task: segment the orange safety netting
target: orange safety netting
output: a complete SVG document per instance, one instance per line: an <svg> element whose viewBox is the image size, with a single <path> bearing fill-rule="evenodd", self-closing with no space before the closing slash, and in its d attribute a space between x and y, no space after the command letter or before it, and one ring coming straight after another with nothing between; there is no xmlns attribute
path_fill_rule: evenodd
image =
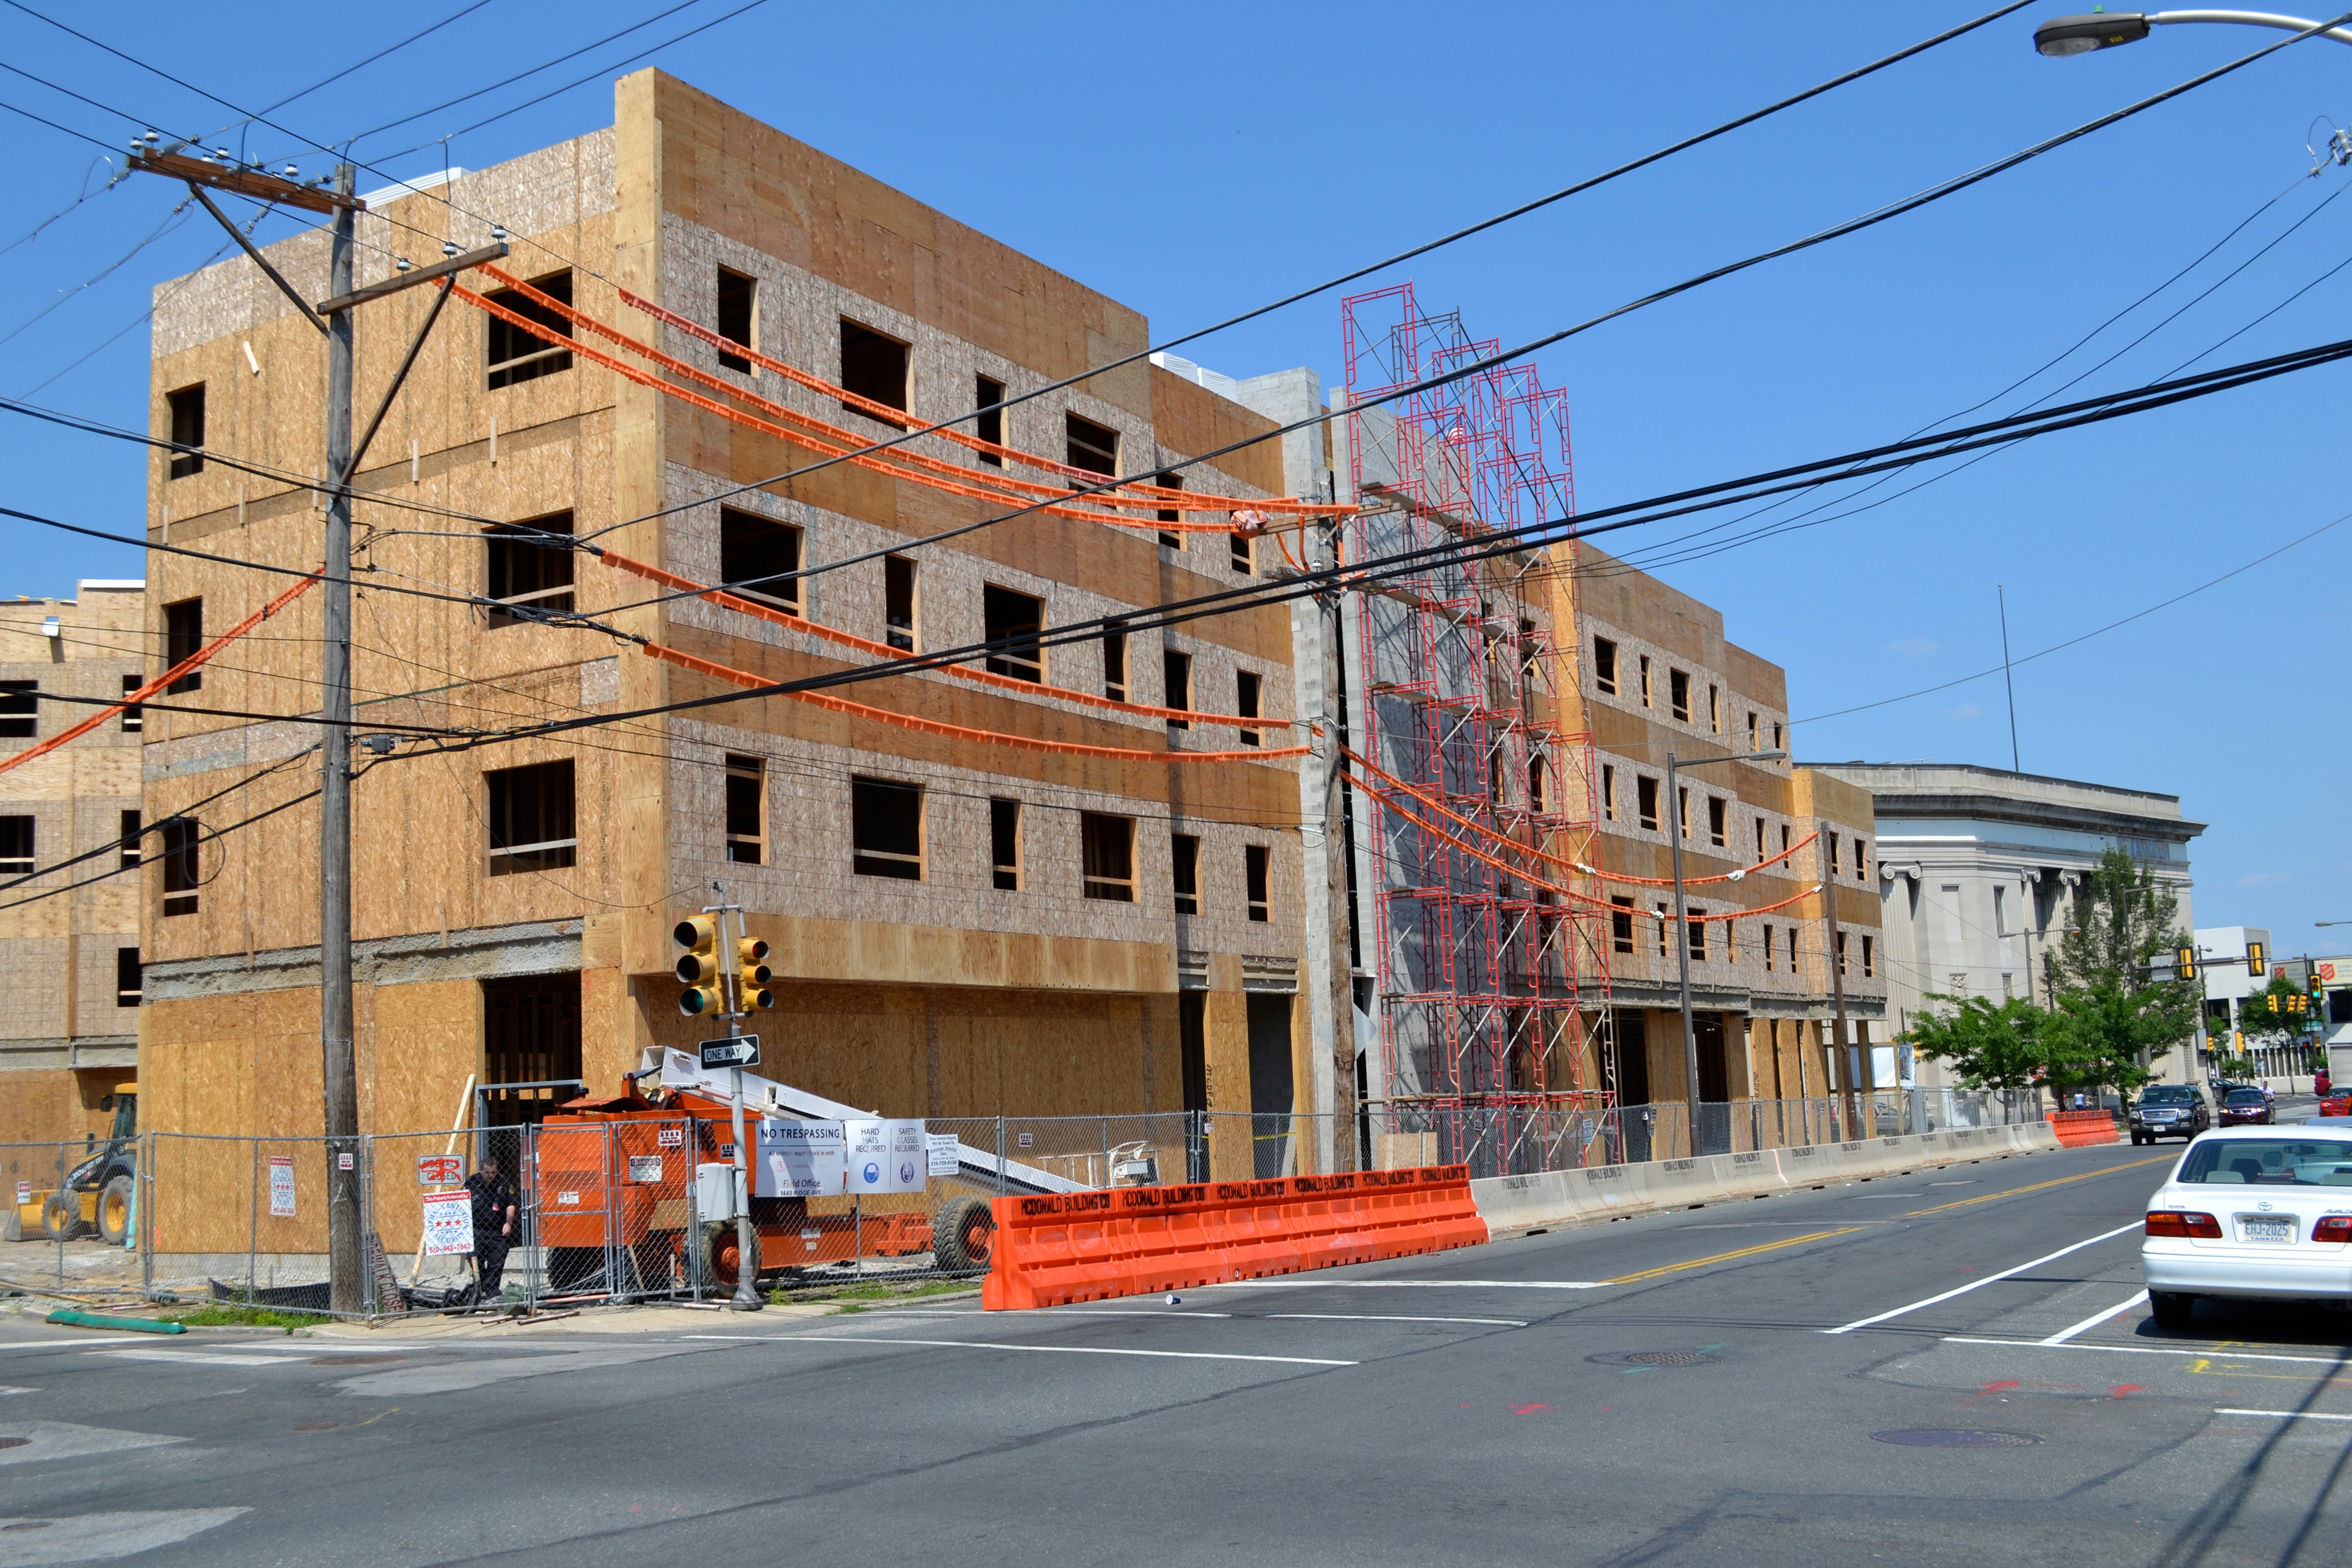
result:
<svg viewBox="0 0 2352 1568"><path fill-rule="evenodd" d="M1182 763L1258 761L1307 754L1309 746L1221 752L1158 751L1104 747L1045 740L946 723L857 703L812 689L774 693L854 717L865 718L947 738L994 743L1060 754L1121 762ZM768 678L734 668L648 641L639 645L646 655L674 665L747 688L762 688L776 684Z"/></svg>
<svg viewBox="0 0 2352 1568"><path fill-rule="evenodd" d="M609 566L698 596L709 602L797 631L890 659L901 658L906 650L814 623L803 617L756 603L605 549L600 558ZM1295 727L1295 721L1211 713L1137 704L961 665L934 667L952 676L1033 696L1044 696L1138 716L1250 730Z"/></svg>
<svg viewBox="0 0 2352 1568"><path fill-rule="evenodd" d="M1382 803L1412 825L1481 861L1528 884L1594 909L1651 916L1651 912L1614 904L1534 875L1522 868L1513 866L1420 818L1402 806L1390 792L1341 769L1341 777ZM1685 918L1692 923L1729 921L1779 910L1822 890L1821 883L1773 904L1716 913L1688 913ZM1653 916L1664 921L1675 919L1670 912ZM1524 851L1528 847L1514 845Z"/></svg>
<svg viewBox="0 0 2352 1568"><path fill-rule="evenodd" d="M210 641L143 686L124 695L120 701L100 708L89 717L56 735L0 762L1 773L69 743L130 707L139 705L207 662L219 649L254 629L321 580L317 574L303 577L226 633Z"/></svg>
<svg viewBox="0 0 2352 1568"><path fill-rule="evenodd" d="M623 302L728 354L749 361L809 390L840 401L883 422L902 425L909 423L906 411L835 386L641 297L625 287L617 290ZM987 457L1006 459L1091 486L1106 476L946 427L931 433ZM1228 510L1221 507L1202 508L1200 500L1233 500L1139 482L1128 487L1136 501L1107 494L1101 499L1193 510ZM1354 512L1354 507L1277 499L1242 502L1253 510L1305 516L1340 515ZM1054 493L1049 487L1038 487L1042 493ZM503 279L508 275L485 268Z"/></svg>

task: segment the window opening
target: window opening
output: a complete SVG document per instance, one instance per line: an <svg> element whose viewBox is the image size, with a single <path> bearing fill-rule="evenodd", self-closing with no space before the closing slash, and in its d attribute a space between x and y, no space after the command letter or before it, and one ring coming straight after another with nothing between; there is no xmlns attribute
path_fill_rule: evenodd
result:
<svg viewBox="0 0 2352 1568"><path fill-rule="evenodd" d="M1707 805L1710 841L1716 847L1727 847L1727 803L1720 797L1709 797Z"/></svg>
<svg viewBox="0 0 2352 1568"><path fill-rule="evenodd" d="M1068 466L1108 477L1116 476L1118 471L1118 436L1116 431L1073 413L1066 415L1066 459ZM1077 481L1072 480L1072 488L1082 488Z"/></svg>
<svg viewBox="0 0 2352 1568"><path fill-rule="evenodd" d="M720 508L720 578L730 592L769 604L796 616L802 612L802 580L794 574L802 569L802 530L750 511L724 507Z"/></svg>
<svg viewBox="0 0 2352 1568"><path fill-rule="evenodd" d="M200 879L198 873L200 826L193 817L172 817L161 824L163 900L161 912L169 918L198 912Z"/></svg>
<svg viewBox="0 0 2352 1568"><path fill-rule="evenodd" d="M717 272L718 336L749 349L756 346L754 334L757 294L757 280L720 266ZM750 358L719 350L717 361L722 368L741 373L753 371Z"/></svg>
<svg viewBox="0 0 2352 1568"><path fill-rule="evenodd" d="M1641 655L1639 658L1639 694L1642 704L1645 709L1654 706L1651 660L1647 655Z"/></svg>
<svg viewBox="0 0 2352 1568"><path fill-rule="evenodd" d="M32 739L37 734L38 687L37 680L0 680L0 739Z"/></svg>
<svg viewBox="0 0 2352 1568"><path fill-rule="evenodd" d="M1776 965L1774 928L1768 923L1762 927L1763 947L1763 965L1768 973L1772 972Z"/></svg>
<svg viewBox="0 0 2352 1568"><path fill-rule="evenodd" d="M1688 786L1677 785L1677 798L1676 802L1678 834L1680 837L1686 841L1691 837Z"/></svg>
<svg viewBox="0 0 2352 1568"><path fill-rule="evenodd" d="M1020 887L1021 806L1017 799L995 798L991 801L991 836L993 887L999 890L1018 890Z"/></svg>
<svg viewBox="0 0 2352 1568"><path fill-rule="evenodd" d="M1231 569L1237 574L1249 576L1255 573L1254 552L1255 539L1251 536L1237 531L1229 535L1229 554Z"/></svg>
<svg viewBox="0 0 2352 1568"><path fill-rule="evenodd" d="M1843 976L1850 973L1848 965L1848 932L1841 929L1835 935L1835 951L1838 973Z"/></svg>
<svg viewBox="0 0 2352 1568"><path fill-rule="evenodd" d="M1719 689L1717 686L1710 684L1708 688L1709 732L1718 733L1722 732Z"/></svg>
<svg viewBox="0 0 2352 1568"><path fill-rule="evenodd" d="M758 864L763 861L764 763L761 756L728 754L725 759L725 821L726 858L732 862Z"/></svg>
<svg viewBox="0 0 2352 1568"><path fill-rule="evenodd" d="M1866 863L1866 839L1857 837L1853 841L1854 875L1857 880L1867 880Z"/></svg>
<svg viewBox="0 0 2352 1568"><path fill-rule="evenodd" d="M1659 780L1637 774L1637 816L1640 827L1646 830L1656 831L1660 825L1658 808Z"/></svg>
<svg viewBox="0 0 2352 1568"><path fill-rule="evenodd" d="M1132 818L1089 812L1081 814L1083 895L1090 900L1135 902L1134 858L1134 823Z"/></svg>
<svg viewBox="0 0 2352 1568"><path fill-rule="evenodd" d="M1863 977L1874 978L1874 939L1865 932L1861 938Z"/></svg>
<svg viewBox="0 0 2352 1568"><path fill-rule="evenodd" d="M1161 488L1181 491L1184 488L1184 476L1180 472L1169 471L1157 476L1156 483ZM1158 542L1162 547L1181 552L1185 545L1181 532L1162 531L1158 533ZM1161 508L1155 510L1155 520L1163 523L1181 522L1182 516L1181 509Z"/></svg>
<svg viewBox="0 0 2352 1568"><path fill-rule="evenodd" d="M840 321L841 386L854 396L902 411L908 408L908 344L844 318ZM844 399L843 408L902 429L907 423L873 413L867 406Z"/></svg>
<svg viewBox="0 0 2352 1568"><path fill-rule="evenodd" d="M488 798L489 876L500 876L574 866L577 845L574 805L574 764L570 759L556 762L485 772Z"/></svg>
<svg viewBox="0 0 2352 1568"><path fill-rule="evenodd" d="M1617 647L1613 641L1597 637L1593 639L1595 685L1600 693L1613 695L1617 693Z"/></svg>
<svg viewBox="0 0 2352 1568"><path fill-rule="evenodd" d="M173 480L201 473L205 462L201 449L205 444L205 384L200 383L167 395L172 445L199 450L174 452L169 458L168 478Z"/></svg>
<svg viewBox="0 0 2352 1568"><path fill-rule="evenodd" d="M1043 621L1043 599L992 584L983 585L983 640L1000 646L984 659L984 668L991 672L1033 682L1043 682L1042 650L1038 643Z"/></svg>
<svg viewBox="0 0 2352 1568"><path fill-rule="evenodd" d="M572 351L495 316L488 316L487 326L488 387L494 390L571 369ZM489 301L547 330L559 338L569 340L572 335L570 322L561 313L516 289L498 289L487 296ZM567 307L572 302L572 279L569 268L528 281L530 287Z"/></svg>
<svg viewBox="0 0 2352 1568"><path fill-rule="evenodd" d="M1270 847L1252 845L1244 847L1248 921L1264 923L1270 921Z"/></svg>
<svg viewBox="0 0 2352 1568"><path fill-rule="evenodd" d="M28 875L35 869L36 853L36 818L28 815L0 816L0 875Z"/></svg>
<svg viewBox="0 0 2352 1568"><path fill-rule="evenodd" d="M164 605L165 633L165 666L168 670L198 652L204 645L204 601L200 595ZM176 695L201 689L204 673L199 668L175 679L165 688L166 695Z"/></svg>
<svg viewBox="0 0 2352 1568"><path fill-rule="evenodd" d="M1163 651L1163 707L1188 711L1192 709L1192 659L1191 655L1171 649ZM1167 728L1171 731L1189 730L1189 721L1171 719L1167 721Z"/></svg>
<svg viewBox="0 0 2352 1568"><path fill-rule="evenodd" d="M1671 669L1669 676L1670 710L1673 719L1687 722L1690 719L1690 677L1686 672L1677 669Z"/></svg>
<svg viewBox="0 0 2352 1568"><path fill-rule="evenodd" d="M888 647L911 653L918 648L917 611L918 563L914 559L897 554L885 557L886 635Z"/></svg>
<svg viewBox="0 0 2352 1568"><path fill-rule="evenodd" d="M1182 915L1196 915L1199 911L1198 877L1200 840L1196 835L1174 834L1171 837L1171 874L1174 912Z"/></svg>
<svg viewBox="0 0 2352 1568"><path fill-rule="evenodd" d="M494 524L486 531L488 596L504 605L521 606L538 612L571 611L574 606L574 560L569 545L542 548L537 538L541 533L571 534L573 514L566 510L518 524ZM488 624L493 627L533 621L537 617L508 608L489 610Z"/></svg>
<svg viewBox="0 0 2352 1568"><path fill-rule="evenodd" d="M1106 630L1101 640L1103 666L1103 696L1123 701L1128 700L1128 658L1127 633L1123 623L1113 622Z"/></svg>
<svg viewBox="0 0 2352 1568"><path fill-rule="evenodd" d="M141 1005L143 989L142 968L138 946L117 948L117 1006L121 1007L135 1007Z"/></svg>
<svg viewBox="0 0 2352 1568"><path fill-rule="evenodd" d="M1828 856L1831 872L1833 877L1842 874L1839 835L1831 831L1827 836Z"/></svg>
<svg viewBox="0 0 2352 1568"><path fill-rule="evenodd" d="M1707 924L1698 918L1704 912L1698 905L1685 905L1689 918L1685 921L1689 955L1693 961L1703 961L1708 958Z"/></svg>
<svg viewBox="0 0 2352 1568"><path fill-rule="evenodd" d="M1748 750L1752 752L1759 749L1759 720L1756 712L1750 711L1747 715L1747 742Z"/></svg>
<svg viewBox="0 0 2352 1568"><path fill-rule="evenodd" d="M924 791L920 786L884 780L858 777L852 780L853 870L857 875L921 880L924 872L922 824Z"/></svg>
<svg viewBox="0 0 2352 1568"><path fill-rule="evenodd" d="M1244 718L1260 717L1261 677L1254 672L1236 671L1236 714ZM1250 729L1238 731L1241 745L1255 747L1260 744L1260 731Z"/></svg>
<svg viewBox="0 0 2352 1568"><path fill-rule="evenodd" d="M1530 757L1528 766L1528 785L1529 810L1538 816L1545 814L1547 808L1545 766L1543 758L1539 755Z"/></svg>
<svg viewBox="0 0 2352 1568"><path fill-rule="evenodd" d="M142 813L137 810L121 810L119 818L120 832L119 868L125 869L134 868L142 863Z"/></svg>
<svg viewBox="0 0 2352 1568"><path fill-rule="evenodd" d="M143 706L134 702L124 709L120 717L121 732L132 733L141 732L143 729ZM121 678L121 692L127 697L145 684L144 678L139 675L125 675Z"/></svg>
<svg viewBox="0 0 2352 1568"><path fill-rule="evenodd" d="M1602 815L1605 820L1613 821L1617 819L1617 805L1615 793L1615 767L1612 764L1602 764L1601 771L1601 789Z"/></svg>
<svg viewBox="0 0 2352 1568"><path fill-rule="evenodd" d="M1670 956L1668 930L1671 921L1670 906L1662 902L1655 905L1655 911L1657 921L1657 956L1662 959Z"/></svg>
<svg viewBox="0 0 2352 1568"><path fill-rule="evenodd" d="M1004 446L1003 430L1004 412L1001 405L1006 395L1005 383L985 375L975 377L975 404L980 412L975 421L975 433L979 439L998 446ZM1004 466L1004 458L993 452L979 452L974 455L979 463L1001 468Z"/></svg>
<svg viewBox="0 0 2352 1568"><path fill-rule="evenodd" d="M1612 907L1610 920L1612 948L1616 953L1629 955L1634 952L1633 928L1634 899L1625 896L1612 896L1610 901Z"/></svg>

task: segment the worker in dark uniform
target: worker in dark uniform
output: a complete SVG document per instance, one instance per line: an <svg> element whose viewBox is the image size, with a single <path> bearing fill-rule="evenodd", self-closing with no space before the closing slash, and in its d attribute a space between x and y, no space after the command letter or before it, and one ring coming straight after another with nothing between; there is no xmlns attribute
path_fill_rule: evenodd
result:
<svg viewBox="0 0 2352 1568"><path fill-rule="evenodd" d="M518 1199L512 1185L502 1176L496 1156L487 1156L464 1184L470 1195L478 1297L487 1300L497 1296L505 1260L515 1241L519 1219Z"/></svg>

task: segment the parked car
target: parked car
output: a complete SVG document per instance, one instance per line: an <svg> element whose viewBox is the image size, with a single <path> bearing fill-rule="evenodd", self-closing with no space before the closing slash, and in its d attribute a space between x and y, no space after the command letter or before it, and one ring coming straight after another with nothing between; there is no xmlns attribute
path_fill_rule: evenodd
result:
<svg viewBox="0 0 2352 1568"><path fill-rule="evenodd" d="M2223 1126L2255 1124L2272 1124L2274 1121L2273 1105L2269 1097L2257 1088L2237 1088L2230 1090L2222 1100L2219 1108L2218 1123Z"/></svg>
<svg viewBox="0 0 2352 1568"><path fill-rule="evenodd" d="M2142 1258L2152 1315L2161 1329L2187 1328L2199 1296L2262 1300L2319 1300L2340 1303L2352 1297L2352 1121L2335 1120L2292 1128L2230 1127L2195 1140L2147 1205Z"/></svg>
<svg viewBox="0 0 2352 1568"><path fill-rule="evenodd" d="M2213 1104L2200 1087L2186 1084L2152 1084L2145 1087L2131 1110L2129 1127L2134 1145L2149 1144L2163 1137L2175 1136L2192 1139L2214 1126Z"/></svg>

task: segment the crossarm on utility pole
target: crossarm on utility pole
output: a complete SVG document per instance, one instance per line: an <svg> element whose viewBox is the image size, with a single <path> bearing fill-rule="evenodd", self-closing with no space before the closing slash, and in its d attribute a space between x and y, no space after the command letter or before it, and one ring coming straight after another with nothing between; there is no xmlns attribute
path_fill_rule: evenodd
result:
<svg viewBox="0 0 2352 1568"><path fill-rule="evenodd" d="M324 320L227 216L224 214L195 182L188 181L189 192L229 234L234 240L292 303L299 313L323 334L329 331Z"/></svg>
<svg viewBox="0 0 2352 1568"><path fill-rule="evenodd" d="M445 280L369 424L353 446L349 461L337 480L337 490L347 489L374 437L387 415L450 295L454 280Z"/></svg>

